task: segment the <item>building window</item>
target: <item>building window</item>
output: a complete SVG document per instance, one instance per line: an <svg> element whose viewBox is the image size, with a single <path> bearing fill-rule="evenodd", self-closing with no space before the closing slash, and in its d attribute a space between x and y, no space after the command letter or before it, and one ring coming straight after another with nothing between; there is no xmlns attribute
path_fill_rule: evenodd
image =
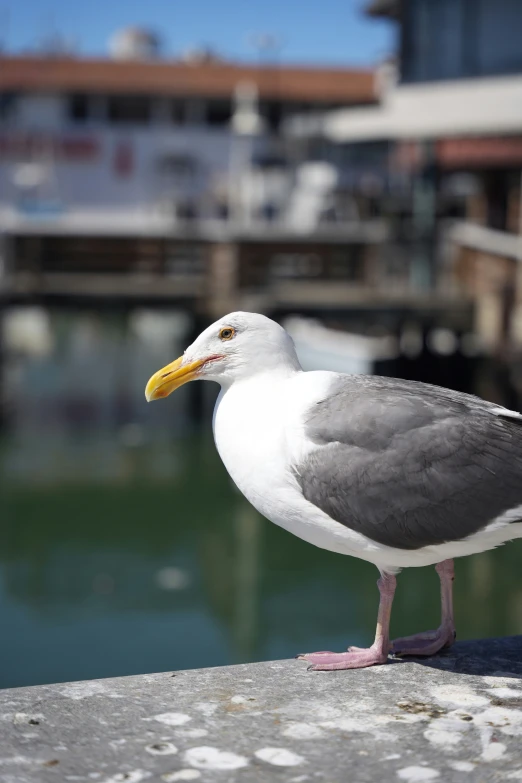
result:
<svg viewBox="0 0 522 783"><path fill-rule="evenodd" d="M465 19L462 0L414 0L406 6L403 30L402 81L418 82L461 77L464 73L464 42L469 49L469 38L474 32L465 28Z"/></svg>
<svg viewBox="0 0 522 783"><path fill-rule="evenodd" d="M306 114L310 112L311 108L310 103L306 102L286 101L284 109L287 116L300 115Z"/></svg>
<svg viewBox="0 0 522 783"><path fill-rule="evenodd" d="M280 101L274 100L261 101L259 109L262 117L263 117L269 130L277 131L280 125L283 115L283 105Z"/></svg>
<svg viewBox="0 0 522 783"><path fill-rule="evenodd" d="M206 249L202 246L178 244L177 243L168 241L165 247L165 270L167 275L185 275L198 276L204 274L205 270L205 257Z"/></svg>
<svg viewBox="0 0 522 783"><path fill-rule="evenodd" d="M401 73L403 82L417 82L468 77L472 76L517 73L522 67L522 50L520 44L522 29L522 0L411 0L403 6Z"/></svg>
<svg viewBox="0 0 522 783"><path fill-rule="evenodd" d="M198 191L198 185L201 181L203 174L200 164L196 158L188 154L178 154L172 153L163 155L157 160L156 169L158 180L158 192L161 202L167 205L173 201L177 203L181 199L193 199Z"/></svg>
<svg viewBox="0 0 522 783"><path fill-rule="evenodd" d="M477 70L482 75L490 75L516 73L522 69L522 50L521 46L522 26L522 4L520 0L480 0L476 25L477 31Z"/></svg>
<svg viewBox="0 0 522 783"><path fill-rule="evenodd" d="M151 99L145 96L127 95L122 96L110 96L108 99L108 117L111 122L120 123L134 123L141 124L149 122L151 118Z"/></svg>
<svg viewBox="0 0 522 783"><path fill-rule="evenodd" d="M69 97L68 104L68 115L69 119L75 122L83 122L89 119L89 102L87 94L74 94Z"/></svg>
<svg viewBox="0 0 522 783"><path fill-rule="evenodd" d="M13 92L6 92L4 93L0 93L0 119L6 120L12 117L15 111L17 100L17 94Z"/></svg>
<svg viewBox="0 0 522 783"><path fill-rule="evenodd" d="M205 101L197 98L187 99L186 106L186 123L195 126L202 126L206 124L206 111L207 107Z"/></svg>
<svg viewBox="0 0 522 783"><path fill-rule="evenodd" d="M324 260L320 254L311 252L282 252L273 254L270 259L270 276L274 278L305 279L312 279L321 277L324 270Z"/></svg>
<svg viewBox="0 0 522 783"><path fill-rule="evenodd" d="M363 283L365 275L364 259L361 246L355 245L344 249L333 251L330 258L330 262L328 270L328 277L331 279L340 279L355 283Z"/></svg>
<svg viewBox="0 0 522 783"><path fill-rule="evenodd" d="M185 124L187 111L186 106L186 101L179 99L175 98L170 101L169 106L169 112L170 118L173 123L177 125L181 125Z"/></svg>
<svg viewBox="0 0 522 783"><path fill-rule="evenodd" d="M206 114L207 124L211 126L221 127L229 125L231 118L231 104L230 100L222 99L223 100L213 99L207 102Z"/></svg>
<svg viewBox="0 0 522 783"><path fill-rule="evenodd" d="M158 170L160 174L173 179L191 179L196 176L198 168L198 163L196 158L190 155L180 154L168 154L159 158L158 163Z"/></svg>

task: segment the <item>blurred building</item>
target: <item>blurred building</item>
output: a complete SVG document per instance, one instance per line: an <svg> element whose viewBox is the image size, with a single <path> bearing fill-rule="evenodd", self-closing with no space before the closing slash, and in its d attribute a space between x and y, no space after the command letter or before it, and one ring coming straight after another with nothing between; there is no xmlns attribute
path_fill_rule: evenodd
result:
<svg viewBox="0 0 522 783"><path fill-rule="evenodd" d="M343 69L244 67L222 61L207 51L191 52L182 60L174 62L159 61L156 41L143 31L127 30L115 37L112 47L114 58L96 61L69 57L2 57L0 72L0 109L2 125L0 147L2 191L0 197L3 209L12 209L19 219L30 213L62 212L94 226L96 221L121 220L133 210L132 221L170 213L173 218L222 218L232 206L230 167L237 137L252 137L249 159L241 162L250 165L263 182L248 183L260 193L245 193L242 208L254 219L257 211L281 210L281 197L266 170L280 168L287 174L290 163L277 139L280 120L297 112L373 103L375 96L372 72Z"/></svg>
<svg viewBox="0 0 522 783"><path fill-rule="evenodd" d="M0 229L4 292L16 300L31 294L54 296L118 295L190 301L213 298L213 312L229 307L230 292L239 288L256 292L266 287L272 279L353 280L370 261L373 246L385 239L380 223L360 211L354 200L339 198L338 168L309 152L296 155L293 142L280 132L288 117L349 106L369 106L377 101L373 72L344 69L243 66L224 61L208 50L192 51L178 61L162 61L160 42L153 34L134 28L118 33L111 42L112 58L93 61L59 53L25 57L3 56L0 62ZM365 166L369 175L386 163L369 155ZM361 170L361 162L353 162L353 170ZM332 220L338 233L331 236Z"/></svg>
<svg viewBox="0 0 522 783"><path fill-rule="evenodd" d="M389 306L402 313L419 308L407 253L388 252L390 232L384 217L385 200L391 192L390 141L369 138L357 144L333 144L320 134L298 138L286 132L295 117L314 123L334 111L379 111L382 74L367 70L236 65L207 50L192 51L176 62L161 59L161 42L149 31L131 28L119 32L111 41L111 57L103 60L82 59L60 51L32 57L3 57L0 63L0 230L4 300L18 302L37 297L56 300L114 297L180 305L212 315L239 308L285 313L302 310L371 313ZM425 305L438 311L458 303L432 299Z"/></svg>
<svg viewBox="0 0 522 783"><path fill-rule="evenodd" d="M380 102L372 107L352 108L295 119L289 125L290 133L303 144L321 141L326 145L352 155L372 144L376 150L387 150L392 198L386 206L392 237L384 252L405 270L420 290L434 290L444 278L474 300L476 315L475 326L488 348L501 351L522 340L522 310L517 302L522 296L522 286L517 284L522 251L521 165L522 161L522 4L515 0L372 0L366 9L370 15L387 19L398 27L397 59L381 67L377 81L380 92Z"/></svg>

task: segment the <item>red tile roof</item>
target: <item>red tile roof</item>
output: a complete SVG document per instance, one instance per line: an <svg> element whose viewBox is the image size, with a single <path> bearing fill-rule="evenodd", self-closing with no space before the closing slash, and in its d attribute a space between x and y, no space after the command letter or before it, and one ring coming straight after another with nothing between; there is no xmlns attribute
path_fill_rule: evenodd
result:
<svg viewBox="0 0 522 783"><path fill-rule="evenodd" d="M27 91L154 94L159 95L186 95L206 97L229 97L239 81L252 81L256 83L261 97L288 100L351 104L375 102L374 73L370 70L360 70L336 68L238 65L220 61L205 63L119 61L52 57L0 57L0 91Z"/></svg>
<svg viewBox="0 0 522 783"><path fill-rule="evenodd" d="M487 137L474 137L440 138L435 143L435 149L437 162L441 168L451 170L459 169L510 168L522 166L522 136L491 136ZM393 163L401 170L411 170L420 166L421 152L418 142L403 141L396 144L393 155Z"/></svg>
<svg viewBox="0 0 522 783"><path fill-rule="evenodd" d="M442 139L437 142L437 157L441 166L447 168L457 168L461 167L474 168L481 168L489 166L520 166L522 162L522 137L486 137L484 138L454 138Z"/></svg>

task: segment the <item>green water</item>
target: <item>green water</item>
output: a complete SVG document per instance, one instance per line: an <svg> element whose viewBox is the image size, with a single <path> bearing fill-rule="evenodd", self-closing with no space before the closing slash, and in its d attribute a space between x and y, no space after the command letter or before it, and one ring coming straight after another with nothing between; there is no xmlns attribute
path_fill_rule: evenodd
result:
<svg viewBox="0 0 522 783"><path fill-rule="evenodd" d="M343 649L349 643L368 643L373 635L377 598L375 569L369 564L314 548L261 518L233 489L210 441L201 436L175 442L161 457L176 466L171 479L156 480L153 475L154 449L124 449L120 456L125 467L118 482L39 486L28 491L22 486L1 487L3 517L0 552L0 615L2 619L2 643L0 647L0 687L214 665L289 656L311 649ZM456 613L459 636L465 638L522 632L522 541L496 551L457 562ZM412 569L401 575L393 616L393 632L398 635L434 626L438 621L438 588L433 569ZM71 445L70 460L78 459Z"/></svg>
<svg viewBox="0 0 522 783"><path fill-rule="evenodd" d="M152 348L140 342L125 319L96 314L50 313L48 344L37 357L13 352L4 371L5 399L10 415L0 445L0 687L4 687L281 658L316 649L344 650L348 644L368 644L373 636L377 609L376 568L361 561L319 550L262 519L234 489L213 447L207 413L200 427L189 427L185 389L160 405L145 406L143 386L150 373L176 356L183 340L161 347L155 337ZM456 597L457 630L460 639L522 633L522 540L493 551L457 562ZM393 635L402 635L437 626L439 618L438 582L434 569L410 569L400 575L392 622Z"/></svg>

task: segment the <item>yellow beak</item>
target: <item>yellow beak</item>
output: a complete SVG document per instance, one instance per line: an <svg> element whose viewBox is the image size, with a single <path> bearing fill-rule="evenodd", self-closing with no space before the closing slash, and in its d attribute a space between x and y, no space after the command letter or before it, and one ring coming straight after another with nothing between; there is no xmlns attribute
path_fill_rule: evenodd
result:
<svg viewBox="0 0 522 783"><path fill-rule="evenodd" d="M146 386L145 393L145 397L148 402L169 396L174 390L197 377L198 371L207 360L199 360L182 366L183 357L179 357L175 361L156 372L149 380Z"/></svg>

